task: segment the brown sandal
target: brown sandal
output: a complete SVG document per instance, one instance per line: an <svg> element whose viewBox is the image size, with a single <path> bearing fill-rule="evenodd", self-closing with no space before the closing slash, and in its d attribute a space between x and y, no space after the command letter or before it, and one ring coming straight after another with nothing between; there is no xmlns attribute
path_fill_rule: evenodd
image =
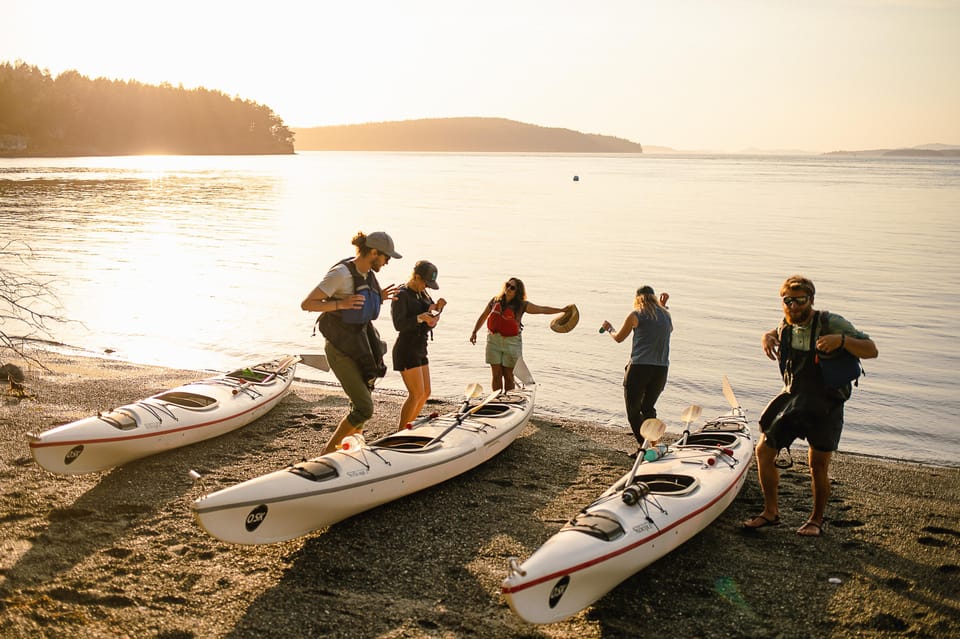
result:
<svg viewBox="0 0 960 639"><path fill-rule="evenodd" d="M779 515L776 516L772 519L768 518L761 514L760 514L742 523L744 529L752 530L756 530L764 527L780 525L781 521Z"/></svg>
<svg viewBox="0 0 960 639"><path fill-rule="evenodd" d="M814 537L818 537L823 534L824 522L817 522L811 519L805 522L796 532L799 536Z"/></svg>

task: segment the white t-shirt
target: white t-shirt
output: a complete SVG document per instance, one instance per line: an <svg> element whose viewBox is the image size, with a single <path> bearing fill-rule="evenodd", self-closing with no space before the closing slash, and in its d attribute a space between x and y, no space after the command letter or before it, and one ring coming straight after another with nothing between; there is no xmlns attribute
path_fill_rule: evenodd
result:
<svg viewBox="0 0 960 639"><path fill-rule="evenodd" d="M327 273L318 286L328 298L337 299L342 299L355 293L353 277L348 267L344 264L338 264Z"/></svg>

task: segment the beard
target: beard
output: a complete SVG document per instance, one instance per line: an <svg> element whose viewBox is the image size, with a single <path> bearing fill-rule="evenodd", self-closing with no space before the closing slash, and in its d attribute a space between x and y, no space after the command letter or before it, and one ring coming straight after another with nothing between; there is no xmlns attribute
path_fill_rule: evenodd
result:
<svg viewBox="0 0 960 639"><path fill-rule="evenodd" d="M793 325L802 325L808 322L812 316L813 312L813 304L809 304L802 309L795 310L792 308L785 310L785 318L788 324Z"/></svg>

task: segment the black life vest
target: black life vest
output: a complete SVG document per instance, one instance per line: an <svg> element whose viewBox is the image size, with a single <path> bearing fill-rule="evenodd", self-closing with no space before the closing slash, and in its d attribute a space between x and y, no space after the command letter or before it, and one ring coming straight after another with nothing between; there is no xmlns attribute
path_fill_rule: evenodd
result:
<svg viewBox="0 0 960 639"><path fill-rule="evenodd" d="M387 348L372 323L379 315L382 300L380 287L372 270L365 277L357 270L352 258L346 258L335 265L345 264L353 276L355 293L365 296L363 308L323 312L316 321L316 327L332 345L355 362L371 388L373 379L385 376L387 370L383 360Z"/></svg>
<svg viewBox="0 0 960 639"><path fill-rule="evenodd" d="M851 393L850 384L858 385L858 378L863 372L859 359L846 351L828 354L820 353L815 349L818 337L827 333L829 320L829 311L815 311L811 326L810 347L808 351L795 351L792 346L792 326L783 321L780 327L779 368L788 392L827 389L837 390L847 399Z"/></svg>

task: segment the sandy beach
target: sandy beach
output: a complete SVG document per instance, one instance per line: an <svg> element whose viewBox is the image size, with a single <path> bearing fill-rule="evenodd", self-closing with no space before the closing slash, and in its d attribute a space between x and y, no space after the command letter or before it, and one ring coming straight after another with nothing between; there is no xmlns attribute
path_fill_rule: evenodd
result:
<svg viewBox="0 0 960 639"><path fill-rule="evenodd" d="M630 579L571 620L545 626L525 624L510 611L498 592L510 556L526 557L629 467L632 435L590 424L535 417L512 447L488 463L449 482L367 512L300 539L269 546L233 546L210 537L195 524L188 505L200 495L316 455L347 407L345 396L327 387L301 382L269 415L234 433L100 473L72 477L49 474L33 462L25 436L210 374L41 352L47 371L23 364L32 398L1 397L0 419L0 637L155 637L159 639L286 637L473 637L477 638L742 637L960 637L960 469L930 467L838 454L831 470L833 491L823 538L802 538L793 533L806 518L810 501L807 466L801 459L782 477L782 526L746 533L740 523L760 509L761 497L754 470L736 502L699 536ZM401 398L378 392L376 413L367 436L382 435L394 429ZM705 414L721 413L721 397ZM191 469L202 474L202 484L188 476Z"/></svg>

